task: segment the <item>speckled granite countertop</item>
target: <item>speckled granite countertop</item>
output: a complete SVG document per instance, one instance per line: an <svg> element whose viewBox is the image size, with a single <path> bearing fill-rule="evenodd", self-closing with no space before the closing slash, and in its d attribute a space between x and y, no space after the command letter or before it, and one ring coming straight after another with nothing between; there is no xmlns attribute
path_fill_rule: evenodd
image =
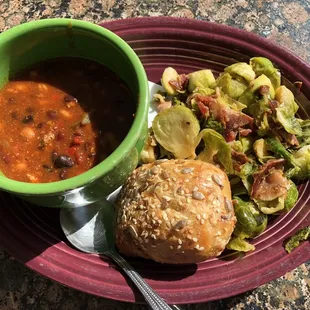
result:
<svg viewBox="0 0 310 310"><path fill-rule="evenodd" d="M310 62L310 2L306 0L296 1L284 0L280 1L264 0L175 0L166 1L146 0L51 0L44 1L38 0L1 0L0 5L0 31L30 20L52 17L65 17L78 18L98 23L108 20L141 16L172 16L201 19L226 24L251 31L278 43L288 48L305 60ZM81 309L141 310L148 308L144 306L127 304L95 297L68 288L44 278L29 270L19 263L0 248L0 310L23 309L41 310L46 309L58 309L62 310ZM310 309L310 262L304 264L280 278L244 294L223 300L202 304L181 306L185 310L249 309L253 310L268 309Z"/></svg>

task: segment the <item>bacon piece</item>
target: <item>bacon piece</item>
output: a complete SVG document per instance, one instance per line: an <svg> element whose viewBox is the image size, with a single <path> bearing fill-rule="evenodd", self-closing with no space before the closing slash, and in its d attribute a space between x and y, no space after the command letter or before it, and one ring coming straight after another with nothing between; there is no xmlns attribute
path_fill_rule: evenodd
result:
<svg viewBox="0 0 310 310"><path fill-rule="evenodd" d="M285 178L281 169L282 166L285 161L284 159L277 159L273 160L270 160L260 168L260 170L253 175L254 180L251 191L251 198L260 200L265 201L270 201L287 194L288 189L289 185L289 181Z"/></svg>
<svg viewBox="0 0 310 310"><path fill-rule="evenodd" d="M182 74L180 75L179 75L177 80L170 80L169 83L173 88L179 91L183 91L186 87L188 83L189 79L187 75L183 74Z"/></svg>

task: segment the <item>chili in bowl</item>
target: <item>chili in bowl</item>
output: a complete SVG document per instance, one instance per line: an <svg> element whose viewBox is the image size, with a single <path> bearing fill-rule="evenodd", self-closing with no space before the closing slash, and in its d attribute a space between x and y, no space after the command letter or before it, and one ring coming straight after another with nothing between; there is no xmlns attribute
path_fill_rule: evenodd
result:
<svg viewBox="0 0 310 310"><path fill-rule="evenodd" d="M0 120L0 189L7 191L36 204L54 207L75 207L89 204L104 197L120 186L137 165L139 156L147 130L147 116L149 99L147 79L143 66L133 50L119 37L105 28L86 22L64 19L50 19L23 24L0 34L1 41L0 52L2 59L0 67Z"/></svg>

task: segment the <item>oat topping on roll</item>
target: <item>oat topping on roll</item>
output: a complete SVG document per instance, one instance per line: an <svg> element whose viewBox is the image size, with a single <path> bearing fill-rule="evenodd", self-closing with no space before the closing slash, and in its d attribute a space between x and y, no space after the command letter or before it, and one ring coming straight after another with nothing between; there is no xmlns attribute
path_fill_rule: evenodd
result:
<svg viewBox="0 0 310 310"><path fill-rule="evenodd" d="M211 164L198 160L160 160L153 163L144 165L135 170L125 183L116 203L117 214L116 231L116 243L119 250L124 255L142 257L163 263L177 264L196 263L221 254L230 238L235 226L236 220L231 199L231 190L227 175L219 168Z"/></svg>

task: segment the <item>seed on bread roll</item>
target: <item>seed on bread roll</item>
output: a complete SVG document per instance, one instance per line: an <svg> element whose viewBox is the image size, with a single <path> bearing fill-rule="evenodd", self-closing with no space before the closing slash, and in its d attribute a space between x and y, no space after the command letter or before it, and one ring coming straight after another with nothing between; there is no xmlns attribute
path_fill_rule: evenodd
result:
<svg viewBox="0 0 310 310"><path fill-rule="evenodd" d="M116 243L120 252L127 256L135 256L142 257L163 263L175 264L196 263L221 254L229 240L235 226L236 220L232 203L230 185L227 175L222 170L215 166L198 160L166 160L144 165L136 169L126 181L116 202L117 219L116 224Z"/></svg>

